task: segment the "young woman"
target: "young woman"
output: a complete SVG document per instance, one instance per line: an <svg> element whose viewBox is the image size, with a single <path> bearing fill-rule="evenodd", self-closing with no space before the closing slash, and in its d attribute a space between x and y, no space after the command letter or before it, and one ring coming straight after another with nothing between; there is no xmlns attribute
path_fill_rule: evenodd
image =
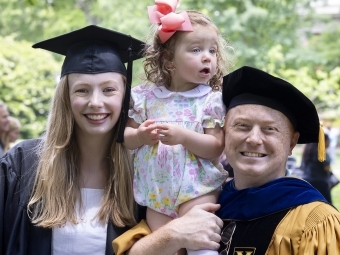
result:
<svg viewBox="0 0 340 255"><path fill-rule="evenodd" d="M90 26L38 43L32 47L46 49L66 56L62 67L61 78L52 100L45 134L39 139L25 141L12 148L0 162L0 255L33 254L57 254L82 254L113 255L111 242L115 237L137 223L136 207L133 200L132 183L133 173L128 151L119 141L119 130L124 130L127 111L123 105L127 106L130 98L129 93L131 78L123 63L130 62L127 70L131 71L131 62L139 57L142 42L127 35L95 26Z"/></svg>

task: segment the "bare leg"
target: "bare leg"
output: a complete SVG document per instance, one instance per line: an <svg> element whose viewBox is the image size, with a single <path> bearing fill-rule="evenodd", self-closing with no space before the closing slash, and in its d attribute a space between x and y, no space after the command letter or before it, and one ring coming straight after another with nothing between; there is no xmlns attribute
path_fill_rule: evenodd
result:
<svg viewBox="0 0 340 255"><path fill-rule="evenodd" d="M187 213L193 206L206 203L216 203L219 195L221 191L218 189L199 197L195 198L184 203L180 205L179 210L179 217L180 217Z"/></svg>
<svg viewBox="0 0 340 255"><path fill-rule="evenodd" d="M147 224L152 232L156 230L167 223L172 220L172 218L164 214L158 212L152 209L148 208L147 207L146 216Z"/></svg>
<svg viewBox="0 0 340 255"><path fill-rule="evenodd" d="M211 202L209 203L216 203L220 192L220 190L216 190L204 195L188 201L179 206L179 215L180 217L184 215L186 213L195 205ZM196 250L198 251L191 250L187 250L188 254L189 255L218 255L218 252L213 250ZM185 255L185 253L177 253L177 255ZM178 251L181 252L181 251L182 250Z"/></svg>

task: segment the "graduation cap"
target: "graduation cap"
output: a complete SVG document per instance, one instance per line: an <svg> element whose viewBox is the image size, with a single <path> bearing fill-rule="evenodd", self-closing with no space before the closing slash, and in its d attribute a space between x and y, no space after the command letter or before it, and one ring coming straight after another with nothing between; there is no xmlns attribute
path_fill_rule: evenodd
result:
<svg viewBox="0 0 340 255"><path fill-rule="evenodd" d="M125 76L127 80L125 96L121 113L121 124L119 128L119 132L117 142L123 143L124 137L124 129L126 124L129 105L132 76L132 61L142 57L141 52L144 42L122 33L104 28L94 25L90 25L78 30L73 31L35 44L31 47L44 49L56 53L60 54L65 56L61 72L61 76L72 73L93 74L112 72L120 73ZM128 62L127 69L124 64Z"/></svg>
<svg viewBox="0 0 340 255"><path fill-rule="evenodd" d="M223 79L223 102L228 110L238 105L251 104L263 105L282 112L291 122L295 130L301 133L297 142L301 144L308 143L319 143L319 153L318 158L321 162L325 160L325 154L324 135L315 106L305 95L294 86L288 82L253 67L244 66L227 75Z"/></svg>

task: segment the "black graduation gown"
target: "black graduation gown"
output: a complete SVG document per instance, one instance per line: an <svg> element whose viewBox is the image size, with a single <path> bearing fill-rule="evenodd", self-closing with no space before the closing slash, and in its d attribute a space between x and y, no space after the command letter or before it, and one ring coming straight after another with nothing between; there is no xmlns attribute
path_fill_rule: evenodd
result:
<svg viewBox="0 0 340 255"><path fill-rule="evenodd" d="M9 152L0 159L0 255L46 255L51 254L52 229L46 229L34 226L30 221L27 214L27 206L30 193L32 189L37 165L37 156L35 152L36 147L40 141L39 139L34 139L21 142L10 150ZM107 238L105 255L110 255L114 254L111 241L115 238L126 231L129 227L119 228L115 226L109 221L107 229Z"/></svg>

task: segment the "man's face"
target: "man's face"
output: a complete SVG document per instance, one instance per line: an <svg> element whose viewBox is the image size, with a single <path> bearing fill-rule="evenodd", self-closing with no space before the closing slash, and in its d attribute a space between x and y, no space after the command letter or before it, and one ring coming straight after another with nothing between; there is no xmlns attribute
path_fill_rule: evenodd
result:
<svg viewBox="0 0 340 255"><path fill-rule="evenodd" d="M299 132L294 132L292 125L285 115L278 111L268 107L260 105L249 105L237 106L229 110L226 116L225 135L225 151L228 161L234 170L236 188L240 189L259 186L269 181L285 175L286 165L286 161L296 144L299 136Z"/></svg>
<svg viewBox="0 0 340 255"><path fill-rule="evenodd" d="M4 133L4 132L8 131L9 127L9 118L8 120L9 114L7 108L3 107L0 106L0 134Z"/></svg>

